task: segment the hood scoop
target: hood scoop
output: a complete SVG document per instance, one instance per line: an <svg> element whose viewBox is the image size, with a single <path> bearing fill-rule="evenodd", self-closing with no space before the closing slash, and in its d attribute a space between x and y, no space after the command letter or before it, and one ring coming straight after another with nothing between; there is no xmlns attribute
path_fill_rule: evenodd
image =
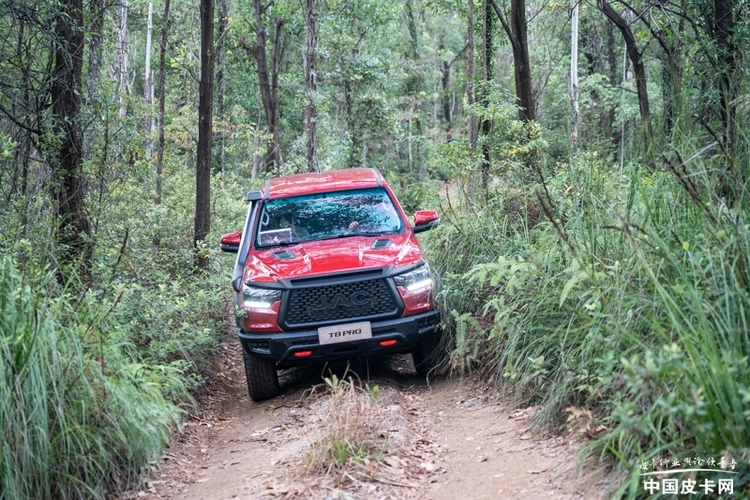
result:
<svg viewBox="0 0 750 500"><path fill-rule="evenodd" d="M282 251L278 251L273 253L273 256L277 259L281 261L291 260L295 258L296 257L294 253L289 250L284 250Z"/></svg>
<svg viewBox="0 0 750 500"><path fill-rule="evenodd" d="M393 241L389 238L380 238L382 239L377 239L372 243L370 248L373 249L381 249L389 247Z"/></svg>

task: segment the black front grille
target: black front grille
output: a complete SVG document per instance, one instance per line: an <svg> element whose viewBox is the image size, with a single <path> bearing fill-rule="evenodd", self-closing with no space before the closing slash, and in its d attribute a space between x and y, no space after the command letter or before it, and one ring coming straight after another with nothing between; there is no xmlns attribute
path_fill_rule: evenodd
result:
<svg viewBox="0 0 750 500"><path fill-rule="evenodd" d="M333 321L359 318L368 319L380 318L398 315L400 311L400 305L394 297L394 293L384 278L372 280L333 284L326 286L292 289L289 293L289 298L283 321L289 327L318 324Z"/></svg>

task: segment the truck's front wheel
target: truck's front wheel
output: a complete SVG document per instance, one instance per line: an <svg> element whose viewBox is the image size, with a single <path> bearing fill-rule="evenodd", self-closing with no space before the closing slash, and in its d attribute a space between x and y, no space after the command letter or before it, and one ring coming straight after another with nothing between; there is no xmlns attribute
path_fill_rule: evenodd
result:
<svg viewBox="0 0 750 500"><path fill-rule="evenodd" d="M260 401L277 396L280 392L277 369L274 361L250 355L243 348L243 355L249 396L254 401Z"/></svg>
<svg viewBox="0 0 750 500"><path fill-rule="evenodd" d="M418 343L412 353L412 357L417 373L421 377L427 377L432 370L439 365L442 360L442 353L440 349L441 345L441 337L440 333L433 333Z"/></svg>

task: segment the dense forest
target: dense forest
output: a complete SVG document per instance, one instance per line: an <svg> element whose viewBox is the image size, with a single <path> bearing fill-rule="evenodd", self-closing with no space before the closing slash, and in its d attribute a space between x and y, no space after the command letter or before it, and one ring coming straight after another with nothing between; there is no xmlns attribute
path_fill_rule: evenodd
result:
<svg viewBox="0 0 750 500"><path fill-rule="evenodd" d="M642 465L700 457L733 467L735 495L750 492L750 150L749 5L737 0L600 0L574 3L534 0L141 0L0 0L0 461L0 498L101 498L135 488L151 462L160 456L181 416L192 409L204 364L228 330L230 260L218 254L218 236L238 229L245 213L244 194L272 175L362 166L377 168L386 175L407 211L440 207L443 223L422 240L444 280L440 299L450 340L446 371L481 377L517 400L543 405L537 423L559 431L580 411L592 415L587 457L610 470L617 497L642 497Z"/></svg>

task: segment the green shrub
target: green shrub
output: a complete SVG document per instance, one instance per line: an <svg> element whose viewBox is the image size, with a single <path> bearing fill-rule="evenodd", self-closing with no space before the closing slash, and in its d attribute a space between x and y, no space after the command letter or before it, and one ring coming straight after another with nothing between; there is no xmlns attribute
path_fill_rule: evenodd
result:
<svg viewBox="0 0 750 500"><path fill-rule="evenodd" d="M535 201L548 220L540 223L520 214L509 201L520 196L517 190L499 188L481 206L465 198L444 208L443 225L425 238L434 261L443 276L445 302L456 345L452 358L454 370L475 370L523 402L543 404L537 423L564 427L567 409L591 408L593 419L588 425L601 435L586 451L611 462L628 476L618 495L640 496L640 465L653 459L695 457L735 459L738 465L734 491L747 489L750 479L750 384L748 380L750 288L750 231L747 200L739 199L731 208L713 194L712 167L696 159L691 173L664 166L664 172L649 171L645 166L631 165L621 175L609 159L585 152L571 166L546 179L546 190Z"/></svg>
<svg viewBox="0 0 750 500"><path fill-rule="evenodd" d="M134 362L125 355L118 344L123 340L111 342L103 331L92 330L84 317L88 308L82 300L75 311L64 300L48 297L45 291L51 288L49 275L30 280L19 274L10 257L0 258L0 401L0 427L2 434L0 453L0 488L5 499L48 498L100 498L137 483L148 462L159 456L170 435L170 425L177 419L178 409L163 398L162 391L163 381L177 378L180 374L168 366L149 366Z"/></svg>

